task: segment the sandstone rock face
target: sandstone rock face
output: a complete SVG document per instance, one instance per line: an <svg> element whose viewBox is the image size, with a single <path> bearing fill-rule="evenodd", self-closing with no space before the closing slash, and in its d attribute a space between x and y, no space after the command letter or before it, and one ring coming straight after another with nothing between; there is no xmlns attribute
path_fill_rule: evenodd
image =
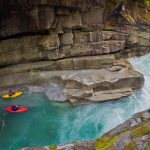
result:
<svg viewBox="0 0 150 150"><path fill-rule="evenodd" d="M65 76L65 80L66 82L65 87L63 91L69 101L74 104L96 102L100 102L117 99L132 94L132 90L138 87L139 89L143 83L143 78L139 73L132 70L130 64L123 63L121 62L122 63L118 63L114 64L111 68L102 69L100 70L86 71L82 71L78 72L77 70L75 74L70 74L69 76Z"/></svg>
<svg viewBox="0 0 150 150"><path fill-rule="evenodd" d="M124 41L122 40L99 41L98 39L96 39L94 41L94 37L89 34L89 42L87 43L77 43L73 44L73 36L72 32L67 32L69 33L65 33L59 38L58 34L54 33L51 33L50 35L22 37L15 38L7 40L4 40L0 42L0 54L1 52L0 59L0 66L4 66L16 64L24 62L29 62L45 60L55 60L65 58L75 57L88 56L93 56L97 55L108 54L121 51L124 49ZM79 40L77 36L76 39L78 39Z"/></svg>
<svg viewBox="0 0 150 150"><path fill-rule="evenodd" d="M57 49L59 45L58 35L54 34L50 35L42 36L34 36L19 38L1 41L0 43L1 57L0 62L0 66L4 66L12 64L21 63L19 62L36 61L45 59L50 60L48 59L53 60L58 58L58 53Z"/></svg>
<svg viewBox="0 0 150 150"><path fill-rule="evenodd" d="M117 59L124 57L132 56L137 54L140 55L149 51L149 41L150 37L149 34L148 23L146 24L145 19L148 19L149 14L145 11L146 15L143 19L139 19L138 15L142 16L144 12L143 7L144 7L141 3L136 5L136 13L132 14L132 8L129 7L129 3L120 3L114 6L115 2L109 2L107 6L106 1L100 0L48 0L29 1L23 0L9 1L0 0L0 77L2 81L0 87L1 88L17 85L26 84L40 84L46 80L51 80L58 76L61 87L57 84L63 99L67 99L74 104L102 101L116 99L121 97L130 95L133 89L142 87L144 80L141 74L133 70L131 66L126 62L119 63ZM137 25L140 21L141 26L137 26ZM48 78L45 78L46 74Z"/></svg>
<svg viewBox="0 0 150 150"><path fill-rule="evenodd" d="M46 93L50 99L57 100L61 101L68 100L73 104L84 104L94 102L102 102L110 100L115 100L125 96L131 95L133 90L137 88L142 88L144 81L143 75L138 72L133 70L130 64L126 61L119 61L114 63L110 66L96 70L91 69L85 70L51 71L47 71L53 69L50 67L55 66L48 63L39 64L39 66L31 64L31 66L28 64L24 66L20 65L17 66L18 70L11 67L6 69L1 70L0 75L1 73L1 87L7 87L15 85L22 85L31 84L41 86L45 89ZM52 93L54 86L57 87L56 93ZM55 95L60 95L59 98ZM10 70L12 72L10 75ZM79 64L81 63L79 60ZM96 61L98 60L93 60Z"/></svg>
<svg viewBox="0 0 150 150"><path fill-rule="evenodd" d="M4 37L13 35L21 33L30 32L40 32L44 30L50 29L54 20L54 12L55 6L62 7L67 7L76 8L80 7L80 1L78 0L58 0L52 1L54 0L48 0L28 1L24 0L20 1L9 1L1 0L0 3L1 4L0 7L0 26L1 24L0 31L0 37Z"/></svg>
<svg viewBox="0 0 150 150"><path fill-rule="evenodd" d="M38 71L46 70L50 71L57 70L73 70L90 69L101 69L107 67L111 67L116 60L115 59L114 55L106 55L108 56L102 55L104 56L100 56L94 57L96 56L90 57L85 57L71 58L59 60L49 61L42 61L29 63L25 63L11 66L5 67L0 69L0 76L2 76L10 74L25 72L37 70Z"/></svg>
<svg viewBox="0 0 150 150"><path fill-rule="evenodd" d="M144 77L138 72L133 70L131 65L126 61L118 61L117 59L148 53L150 48L150 32L149 28L150 22L150 17L149 8L145 7L142 3L133 1L121 2L114 6L118 2L113 0L109 2L105 0L27 0L0 0L0 78L1 80L0 89L8 88L13 86L32 85L42 86L45 90L46 94L52 99L61 101L68 100L73 104L82 104L96 102L102 102L110 100L115 100L128 95L132 94L133 90L142 87L144 83ZM136 146L144 148L148 145L149 136L144 134L149 132L149 111L144 116L129 120L126 124L120 126L103 137L95 142L78 143L74 143L57 148L62 150L73 149L116 149L134 149ZM123 128L127 131L122 133ZM127 126L132 128L126 130ZM139 136L142 132L143 136ZM54 93L54 88L57 93ZM139 128L141 131L139 134Z"/></svg>
<svg viewBox="0 0 150 150"><path fill-rule="evenodd" d="M136 14L142 15L144 12L143 7L137 5L135 13L133 15L130 7L122 5L122 9L117 10L117 18L111 15L107 21L105 1L99 0L88 1L72 0L58 0L54 1L50 0L26 1L25 0L19 1L8 1L0 0L0 48L0 66L5 66L28 62L33 62L63 59L77 57L111 54L119 54L119 58L123 56L121 54L130 56L138 54L147 53L150 47L149 43L150 40L148 24L144 22L149 16L147 12L144 18L138 18ZM142 25L137 26L131 22L138 22L138 19ZM135 48L139 48L136 52ZM64 66L60 66L62 69Z"/></svg>
<svg viewBox="0 0 150 150"><path fill-rule="evenodd" d="M5 6L3 9L6 7L8 7L8 9L5 15L6 16L1 16L2 20L1 21L2 28L0 30L0 37L4 37L13 35L21 33L30 32L40 32L42 31L50 28L53 22L54 18L54 9L50 7L40 7L26 8L26 6L20 5L10 4L10 6ZM16 8L19 7L21 8ZM4 9L3 11L5 11ZM25 12L26 11L28 12ZM6 18L3 18L4 17Z"/></svg>

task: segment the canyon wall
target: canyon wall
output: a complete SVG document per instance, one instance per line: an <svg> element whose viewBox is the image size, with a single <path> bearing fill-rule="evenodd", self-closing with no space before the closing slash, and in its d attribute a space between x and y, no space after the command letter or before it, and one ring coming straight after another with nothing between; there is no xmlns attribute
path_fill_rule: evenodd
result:
<svg viewBox="0 0 150 150"><path fill-rule="evenodd" d="M0 11L0 54L0 66L3 67L21 63L45 61L56 62L63 59L63 64L59 64L58 66L48 67L52 70L76 69L76 66L81 68L88 67L87 65L80 67L80 63L86 63L84 57L87 56L98 56L110 54L114 54L117 58L129 52L140 54L141 51L149 51L149 45L150 34L148 21L150 21L148 9L143 8L140 3L134 4L134 12L130 4L126 4L118 3L118 5L110 2L99 0L58 0L54 1L50 0L40 0L36 1L24 0L20 1L16 0L7 1L1 0ZM73 58L76 63L73 67L72 61L68 67L68 58ZM114 5L113 9L110 7L109 5ZM83 57L83 59L79 59L79 57Z"/></svg>
<svg viewBox="0 0 150 150"><path fill-rule="evenodd" d="M57 91L64 100L68 100L74 104L88 103L115 99L132 94L133 90L142 87L144 83L144 79L143 75L133 69L130 63L126 60L121 59L141 55L148 53L150 48L150 17L149 8L143 1L137 0L133 1L127 0L55 0L0 0L0 76L1 82L0 87L2 91L5 88L24 85L40 85L50 83L51 87L55 87L60 90ZM60 149L115 149L120 148L132 149L137 147L148 148L149 136L149 120L150 116L149 110L133 118L96 141L83 143L73 143L66 146L58 147ZM59 99L53 95L50 91L46 91L51 99ZM46 147L41 149L47 149L50 147Z"/></svg>
<svg viewBox="0 0 150 150"><path fill-rule="evenodd" d="M109 99L109 93L118 93L111 97L118 98L132 94L133 89L138 88L143 86L144 79L140 73L134 72L131 66L127 61L118 61L118 59L144 54L149 51L150 32L149 27L149 8L144 3L136 1L134 2L126 1L88 0L15 0L0 0L0 66L1 88L16 85L36 83L43 78L40 72L47 72L64 70L68 70L68 74L72 75L69 70L74 70L74 78L77 70L89 69L90 70L89 74L95 74L94 78L87 76L86 72L82 75L80 75L72 80L70 77L64 79L60 72L54 76L63 79L63 93L67 93L67 98L72 102L84 99L85 101L85 95L88 95L86 99L95 101L101 97L99 96L104 94L105 99ZM93 72L93 70L102 70L100 69L108 70L111 72L108 78L104 75L103 70ZM133 84L126 82L129 77L133 77ZM117 74L113 78L109 78L113 73ZM80 88L80 84L87 88ZM93 100L93 93L97 94L96 95ZM33 74L38 74L35 79ZM85 76L85 80L81 77L81 76ZM102 83L102 87L98 86ZM76 94L80 91L80 95ZM75 82L79 84L74 85Z"/></svg>

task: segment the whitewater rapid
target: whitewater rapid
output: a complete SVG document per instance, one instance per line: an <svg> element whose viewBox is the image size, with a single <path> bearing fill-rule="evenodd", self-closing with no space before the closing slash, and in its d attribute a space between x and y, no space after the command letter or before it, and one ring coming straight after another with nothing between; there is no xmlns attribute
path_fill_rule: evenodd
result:
<svg viewBox="0 0 150 150"><path fill-rule="evenodd" d="M117 126L125 121L131 117L136 113L144 110L150 108L150 70L149 72L150 64L150 54L148 55L129 59L135 69L139 71L144 75L145 81L143 88L135 91L131 96L117 100L109 102L93 104L78 106L73 106L69 103L50 101L44 92L39 92L41 89L32 87L29 92L25 93L20 97L12 101L8 100L1 100L0 110L0 114L2 117L3 123L1 128L0 137L0 145L1 149L14 150L19 149L23 147L29 147L49 145L56 144L62 144L75 141L81 141L94 140ZM11 114L6 112L4 108L10 106L14 101L16 105L28 107L30 109L26 113L18 114ZM50 92L55 89L55 86ZM31 92L36 90L37 92Z"/></svg>
<svg viewBox="0 0 150 150"><path fill-rule="evenodd" d="M125 121L131 117L136 113L147 109L150 108L150 70L149 72L150 64L150 54L147 54L149 55L138 57L130 58L129 60L133 66L134 69L142 73L144 76L145 81L144 86L142 89L136 90L134 92L131 96L124 98L122 98L117 101L108 102L104 103L96 104L92 104L85 106L80 106L75 109L73 113L75 114L72 122L70 122L69 116L67 113L64 117L62 125L60 129L60 141L63 142L66 136L70 138L70 139L79 140L89 140L97 138ZM71 130L66 126L70 125L72 129Z"/></svg>

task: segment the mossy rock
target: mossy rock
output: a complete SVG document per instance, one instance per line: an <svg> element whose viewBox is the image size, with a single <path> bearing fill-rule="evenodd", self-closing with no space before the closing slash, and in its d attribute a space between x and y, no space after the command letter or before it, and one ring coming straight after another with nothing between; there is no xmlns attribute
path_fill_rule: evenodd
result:
<svg viewBox="0 0 150 150"><path fill-rule="evenodd" d="M103 137L99 139L96 140L96 142L95 149L98 150L105 150L111 148L114 142L117 141L118 137L119 136L116 136L112 138L107 137L109 138L105 137Z"/></svg>
<svg viewBox="0 0 150 150"><path fill-rule="evenodd" d="M137 145L133 142L131 142L125 146L125 150L138 150L138 149Z"/></svg>
<svg viewBox="0 0 150 150"><path fill-rule="evenodd" d="M58 149L57 148L57 146L55 145L51 145L48 147L52 150Z"/></svg>
<svg viewBox="0 0 150 150"><path fill-rule="evenodd" d="M132 131L133 135L133 137L134 139L138 137L140 137L144 135L149 135L150 133L150 128L148 124L145 124L145 125L137 127L137 128Z"/></svg>
<svg viewBox="0 0 150 150"><path fill-rule="evenodd" d="M145 150L150 150L150 146L149 144Z"/></svg>
<svg viewBox="0 0 150 150"><path fill-rule="evenodd" d="M96 140L96 142L95 149L98 150L106 150L118 148L116 146L116 142L117 144L117 145L121 143L122 139L122 137L127 137L127 141L129 141L129 143L123 143L125 144L124 147L125 150L136 150L138 149L138 145L135 145L137 144L133 141L140 137L147 135L150 135L150 122L145 122L139 125L140 126L135 126L134 128L132 127L128 129L124 130L120 133L116 134L112 137L111 133L109 138L109 133L106 137L105 135L102 137ZM131 136L126 136L129 135Z"/></svg>

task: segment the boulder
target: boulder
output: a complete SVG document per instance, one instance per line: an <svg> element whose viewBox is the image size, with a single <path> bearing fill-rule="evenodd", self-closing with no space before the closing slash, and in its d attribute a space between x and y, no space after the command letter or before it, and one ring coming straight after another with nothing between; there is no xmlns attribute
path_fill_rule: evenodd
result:
<svg viewBox="0 0 150 150"><path fill-rule="evenodd" d="M65 85L64 93L71 103L75 104L79 104L94 102L102 102L104 101L115 100L125 96L131 95L133 89L142 87L143 85L144 80L142 76L142 75L135 71L133 71L130 65L123 62L117 64L115 64L116 70L110 68L110 69L93 70L81 71L71 75L72 76L65 77L66 84ZM111 67L114 68L114 66Z"/></svg>

